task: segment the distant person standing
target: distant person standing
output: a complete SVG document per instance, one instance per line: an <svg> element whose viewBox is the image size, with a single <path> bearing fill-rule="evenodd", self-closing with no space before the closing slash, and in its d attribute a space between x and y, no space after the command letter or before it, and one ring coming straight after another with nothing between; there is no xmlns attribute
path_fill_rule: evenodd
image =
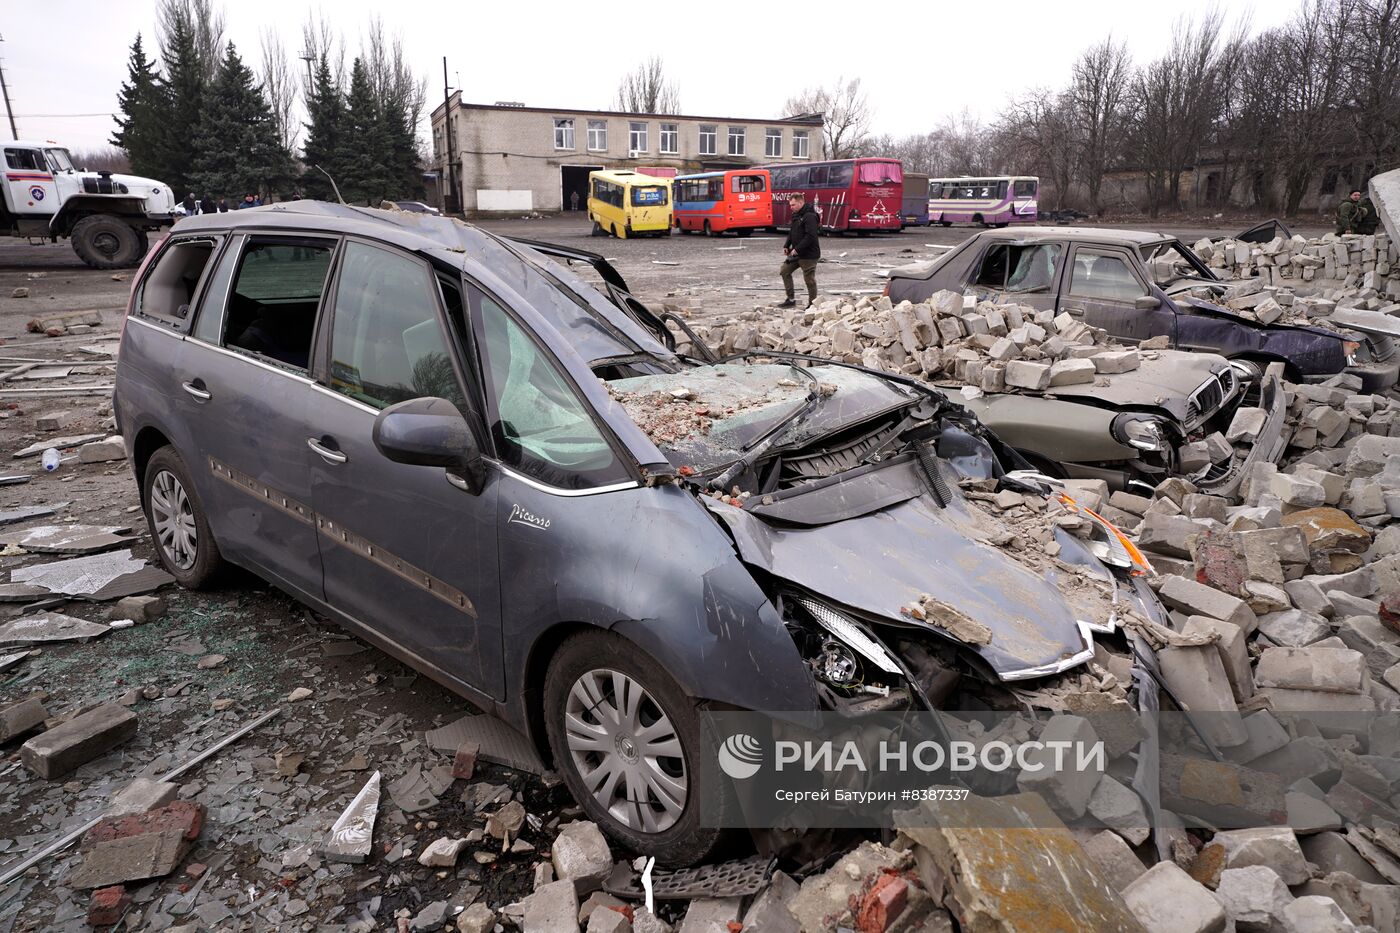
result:
<svg viewBox="0 0 1400 933"><path fill-rule="evenodd" d="M220 197L217 202L217 210L221 213L229 211L229 208L226 197Z"/></svg>
<svg viewBox="0 0 1400 933"><path fill-rule="evenodd" d="M199 204L199 212L202 214L212 214L218 212L218 207L212 195L206 194Z"/></svg>
<svg viewBox="0 0 1400 933"><path fill-rule="evenodd" d="M242 201L236 206L236 209L243 209L256 207L258 205L253 194L245 194Z"/></svg>
<svg viewBox="0 0 1400 933"><path fill-rule="evenodd" d="M182 206L186 216L195 216L198 212L198 202L193 192L189 192L182 201Z"/></svg>
<svg viewBox="0 0 1400 933"><path fill-rule="evenodd" d="M1364 221L1365 207L1362 206L1362 194L1360 190L1352 190L1346 199L1342 201L1337 210L1335 233L1339 235L1361 232L1356 229L1358 220Z"/></svg>
<svg viewBox="0 0 1400 933"><path fill-rule="evenodd" d="M580 196L579 191L576 189L571 192L570 198L571 204L571 210L575 212L579 211Z"/></svg>
<svg viewBox="0 0 1400 933"><path fill-rule="evenodd" d="M796 306L793 275L797 268L801 269L808 294L808 305L814 303L817 296L816 269L820 256L820 220L816 211L806 203L803 193L794 193L788 199L791 212L788 235L784 247L785 259L779 268L787 299L778 306L784 308Z"/></svg>

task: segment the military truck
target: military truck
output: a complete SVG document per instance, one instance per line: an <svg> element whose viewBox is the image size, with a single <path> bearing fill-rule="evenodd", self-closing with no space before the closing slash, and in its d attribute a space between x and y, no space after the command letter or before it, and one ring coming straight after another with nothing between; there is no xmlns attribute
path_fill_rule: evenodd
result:
<svg viewBox="0 0 1400 933"><path fill-rule="evenodd" d="M55 242L64 237L71 239L75 253L88 265L99 270L138 266L148 247L148 232L173 224L176 197L167 185L151 179L103 171L89 172L75 168L68 150L51 141L14 140L4 143L4 180L0 202L0 234L28 239L32 243Z"/></svg>

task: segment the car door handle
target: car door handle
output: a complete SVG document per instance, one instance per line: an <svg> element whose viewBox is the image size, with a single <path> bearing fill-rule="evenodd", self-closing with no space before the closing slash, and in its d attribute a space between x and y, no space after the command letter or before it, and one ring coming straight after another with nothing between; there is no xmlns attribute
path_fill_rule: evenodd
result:
<svg viewBox="0 0 1400 933"><path fill-rule="evenodd" d="M182 389L197 400L202 402L212 399L212 394L204 386L203 380L197 379L182 383Z"/></svg>
<svg viewBox="0 0 1400 933"><path fill-rule="evenodd" d="M348 456L341 451L324 446L318 438L307 438L307 443L308 447L320 456L325 461L332 464L342 464L348 461Z"/></svg>
<svg viewBox="0 0 1400 933"><path fill-rule="evenodd" d="M1062 311L1068 313L1072 316L1082 316L1085 312L1084 308L1076 307L1062 306Z"/></svg>

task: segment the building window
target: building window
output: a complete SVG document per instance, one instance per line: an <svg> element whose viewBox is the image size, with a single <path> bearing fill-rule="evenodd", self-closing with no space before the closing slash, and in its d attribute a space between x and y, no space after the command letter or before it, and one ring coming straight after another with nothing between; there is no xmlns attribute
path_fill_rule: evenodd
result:
<svg viewBox="0 0 1400 933"><path fill-rule="evenodd" d="M661 123L660 131L659 151L664 154L678 154L679 150L678 139L679 138L677 123Z"/></svg>
<svg viewBox="0 0 1400 933"><path fill-rule="evenodd" d="M782 154L782 130L777 128L767 128L765 135L765 156L772 158L781 158Z"/></svg>
<svg viewBox="0 0 1400 933"><path fill-rule="evenodd" d="M553 120L554 132L554 149L559 150L571 150L575 149L574 128L574 120L570 118L557 118Z"/></svg>
<svg viewBox="0 0 1400 933"><path fill-rule="evenodd" d="M699 129L699 154L704 155L715 155L717 151L717 127L713 125L701 125Z"/></svg>
<svg viewBox="0 0 1400 933"><path fill-rule="evenodd" d="M630 122L629 127L629 153L644 153L648 150L647 127L646 122Z"/></svg>
<svg viewBox="0 0 1400 933"><path fill-rule="evenodd" d="M746 127L740 127L732 126L728 128L728 154L732 156L741 156L746 154Z"/></svg>
<svg viewBox="0 0 1400 933"><path fill-rule="evenodd" d="M792 157L796 159L805 159L809 157L808 142L808 131L794 131L792 143Z"/></svg>
<svg viewBox="0 0 1400 933"><path fill-rule="evenodd" d="M607 122L603 120L589 120L587 126L587 146L590 151L605 151L607 147Z"/></svg>

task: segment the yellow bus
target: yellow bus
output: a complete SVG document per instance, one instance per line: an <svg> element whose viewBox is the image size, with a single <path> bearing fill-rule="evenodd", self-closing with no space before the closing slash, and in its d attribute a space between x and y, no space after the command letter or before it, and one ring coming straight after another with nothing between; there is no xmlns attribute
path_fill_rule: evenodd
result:
<svg viewBox="0 0 1400 933"><path fill-rule="evenodd" d="M592 232L594 236L607 235L624 238L647 234L669 236L672 224L671 184L669 179L625 170L598 170L589 173L589 196L587 204L589 216L593 223Z"/></svg>

